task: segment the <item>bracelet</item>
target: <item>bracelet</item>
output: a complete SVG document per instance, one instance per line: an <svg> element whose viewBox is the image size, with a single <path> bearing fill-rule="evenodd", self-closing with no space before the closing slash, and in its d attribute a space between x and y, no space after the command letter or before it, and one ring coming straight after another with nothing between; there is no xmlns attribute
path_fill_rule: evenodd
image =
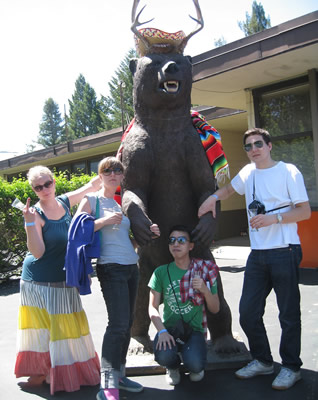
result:
<svg viewBox="0 0 318 400"><path fill-rule="evenodd" d="M219 196L215 194L212 194L211 197L215 197L217 201L219 198Z"/></svg>
<svg viewBox="0 0 318 400"><path fill-rule="evenodd" d="M162 329L162 330L158 332L158 336L160 336L161 333L167 332L167 329Z"/></svg>
<svg viewBox="0 0 318 400"><path fill-rule="evenodd" d="M35 222L26 222L25 225L26 227L35 226Z"/></svg>

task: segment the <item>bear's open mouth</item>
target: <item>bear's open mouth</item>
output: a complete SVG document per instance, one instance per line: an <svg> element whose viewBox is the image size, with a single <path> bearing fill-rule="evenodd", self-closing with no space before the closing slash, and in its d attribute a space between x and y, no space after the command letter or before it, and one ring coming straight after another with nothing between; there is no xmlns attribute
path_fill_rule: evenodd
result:
<svg viewBox="0 0 318 400"><path fill-rule="evenodd" d="M177 81L165 81L161 87L163 89L167 92L170 93L176 93L178 91L179 87L179 82Z"/></svg>

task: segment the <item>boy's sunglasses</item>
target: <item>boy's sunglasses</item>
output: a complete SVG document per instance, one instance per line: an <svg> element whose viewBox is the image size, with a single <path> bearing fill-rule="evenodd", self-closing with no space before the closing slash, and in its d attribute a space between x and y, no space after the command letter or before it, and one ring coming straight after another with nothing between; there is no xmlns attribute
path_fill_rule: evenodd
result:
<svg viewBox="0 0 318 400"><path fill-rule="evenodd" d="M54 181L48 181L46 182L42 185L38 185L34 187L33 188L35 192L41 192L45 186L45 188L50 188L52 186L53 182Z"/></svg>
<svg viewBox="0 0 318 400"><path fill-rule="evenodd" d="M123 171L120 167L115 167L117 168L105 168L102 173L104 174L102 175L108 176L112 174L110 173L114 172L115 175L120 175L124 172Z"/></svg>
<svg viewBox="0 0 318 400"><path fill-rule="evenodd" d="M177 241L178 244L185 244L188 240L185 236L181 236L177 237L178 238L171 236L173 237L169 237L168 243L170 244L168 245L172 245Z"/></svg>
<svg viewBox="0 0 318 400"><path fill-rule="evenodd" d="M259 149L263 147L264 143L262 140L258 140L260 141L256 141L252 143L245 144L243 147L246 152L247 152L251 151L253 144L256 148L260 148Z"/></svg>

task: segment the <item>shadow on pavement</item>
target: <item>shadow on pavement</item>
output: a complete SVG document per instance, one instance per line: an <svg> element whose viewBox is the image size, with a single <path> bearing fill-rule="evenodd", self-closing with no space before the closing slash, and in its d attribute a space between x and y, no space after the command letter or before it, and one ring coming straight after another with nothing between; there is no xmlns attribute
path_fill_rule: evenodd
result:
<svg viewBox="0 0 318 400"><path fill-rule="evenodd" d="M182 375L180 384L175 387L167 386L162 375L160 382L156 384L156 387L151 387L151 382L144 379L137 380L145 386L143 394L127 393L121 392L121 399L134 400L138 398L142 400L150 399L155 400L164 398L166 400L177 400L175 399L192 400L196 399L203 400L209 400L213 399L224 400L242 399L247 400L295 400L304 399L313 400L318 398L318 372L307 370L302 370L302 375L303 379L296 383L294 387L284 391L272 390L271 385L280 368L278 364L275 365L275 374L267 376L261 376L248 380L240 380L234 377L234 369L208 371L202 381L195 383L190 381L187 375ZM158 382L159 377L155 378Z"/></svg>
<svg viewBox="0 0 318 400"><path fill-rule="evenodd" d="M26 387L22 384L18 383L20 390L26 393L32 394L35 398L43 399L66 400L78 400L95 399L97 394L99 390L99 385L93 386L94 387L86 386L82 386L80 390L73 392L69 393L61 391L62 392L56 392L53 397L50 394L50 389L48 384L44 383L42 385L31 387ZM27 378L21 378L22 380Z"/></svg>
<svg viewBox="0 0 318 400"><path fill-rule="evenodd" d="M232 265L230 266L225 266L219 267L220 271L223 271L232 273L236 273L243 272L245 271L245 267Z"/></svg>
<svg viewBox="0 0 318 400"><path fill-rule="evenodd" d="M19 292L20 286L20 279L13 279L15 280L11 280L1 283L0 286L0 296L8 296Z"/></svg>
<svg viewBox="0 0 318 400"><path fill-rule="evenodd" d="M271 384L279 370L279 365L275 363L275 374L266 376L259 376L255 378L247 380L240 380L234 377L235 370L233 369L207 371L203 380L197 383L191 382L186 374L182 374L180 384L175 387L170 386L166 384L164 375L157 375L137 377L132 378L145 386L143 393L132 393L120 391L120 400L163 400L175 400L179 399L186 400L193 400L195 399L206 400L216 399L221 400L231 400L239 398L246 400L294 400L304 399L313 400L318 398L318 372L302 369L302 379L293 387L284 391L276 391L271 388ZM35 397L42 399L69 400L81 400L94 399L99 389L99 386L89 387L82 387L79 391L71 393L60 392L56 392L54 396L49 395L49 386L44 384L35 388L24 389L24 391L31 394Z"/></svg>
<svg viewBox="0 0 318 400"><path fill-rule="evenodd" d="M315 286L318 285L318 268L313 269L307 268L299 268L299 284ZM220 271L228 272L233 273L239 273L244 272L246 268L245 266L237 265L231 265L229 266L223 266L219 267Z"/></svg>

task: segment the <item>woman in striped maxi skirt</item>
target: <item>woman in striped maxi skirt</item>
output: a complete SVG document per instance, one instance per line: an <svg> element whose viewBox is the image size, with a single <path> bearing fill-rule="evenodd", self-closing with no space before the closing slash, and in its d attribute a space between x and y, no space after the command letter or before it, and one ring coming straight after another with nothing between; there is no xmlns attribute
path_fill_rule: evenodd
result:
<svg viewBox="0 0 318 400"><path fill-rule="evenodd" d="M45 167L38 166L31 169L28 175L29 181L33 189L39 198L39 202L31 209L29 198L23 211L29 252L24 260L20 288L20 295L18 343L17 356L15 370L16 377L29 377L27 385L39 384L45 381L50 384L50 391L52 395L57 391L72 391L79 390L81 385L97 385L100 380L100 363L94 347L87 320L77 288L66 286L65 281L64 261L67 243L67 234L71 219L69 208L78 203L85 194L97 190L101 184L99 178L94 178L86 185L76 191L68 193L62 196L55 197L55 180L50 170Z"/></svg>

